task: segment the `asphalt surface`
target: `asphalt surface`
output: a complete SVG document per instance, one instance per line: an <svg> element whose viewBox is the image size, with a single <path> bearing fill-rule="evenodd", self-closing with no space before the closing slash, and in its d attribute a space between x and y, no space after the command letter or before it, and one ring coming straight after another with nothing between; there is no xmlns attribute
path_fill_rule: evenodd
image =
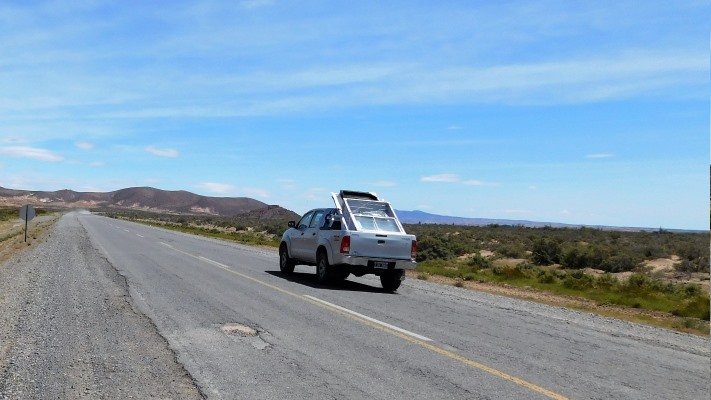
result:
<svg viewBox="0 0 711 400"><path fill-rule="evenodd" d="M64 217L50 238L24 259L0 268L0 308L20 313L4 319L0 334L0 394L10 398L127 398L130 390L134 398L187 398L199 395L212 399L534 399L557 398L604 399L708 399L711 365L708 339L549 306L415 280L406 280L396 294L383 292L376 277L351 278L339 286L321 286L315 283L312 267L298 266L293 276L280 275L276 252L187 235L93 215L72 213ZM110 372L118 364L121 375ZM69 382L80 381L77 391ZM174 382L161 387L160 381Z"/></svg>

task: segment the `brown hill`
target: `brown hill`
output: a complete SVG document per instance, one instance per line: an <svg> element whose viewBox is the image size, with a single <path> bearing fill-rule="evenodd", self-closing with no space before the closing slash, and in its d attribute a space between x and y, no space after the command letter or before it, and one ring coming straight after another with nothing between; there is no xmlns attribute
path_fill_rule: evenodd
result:
<svg viewBox="0 0 711 400"><path fill-rule="evenodd" d="M82 208L93 209L124 209L150 211L164 213L195 214L227 216L241 215L247 213L255 213L265 218L279 217L294 213L278 206L271 206L252 198L240 197L236 198L203 196L185 191L168 191L147 187L128 188L110 192L77 192L70 190L61 190L52 192L38 191L31 191L8 189L0 187L0 205L9 206L18 206L29 204L40 207Z"/></svg>

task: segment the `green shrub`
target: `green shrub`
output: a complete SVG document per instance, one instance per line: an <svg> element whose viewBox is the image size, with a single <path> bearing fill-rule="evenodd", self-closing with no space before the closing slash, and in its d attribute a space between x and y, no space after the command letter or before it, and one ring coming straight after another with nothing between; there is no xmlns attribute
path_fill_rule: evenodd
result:
<svg viewBox="0 0 711 400"><path fill-rule="evenodd" d="M564 253L562 257L561 265L567 268L581 269L586 268L592 268L599 269L603 266L603 262L607 260L609 256L609 250L598 244L591 244L585 245L577 244L568 248Z"/></svg>
<svg viewBox="0 0 711 400"><path fill-rule="evenodd" d="M478 277L479 276L475 273L473 273L469 272L471 273L466 273L462 275L462 279L466 281L476 280Z"/></svg>
<svg viewBox="0 0 711 400"><path fill-rule="evenodd" d="M478 269L487 269L491 267L491 261L487 258L483 256L478 252L469 260L468 264L469 266L474 267Z"/></svg>
<svg viewBox="0 0 711 400"><path fill-rule="evenodd" d="M625 289L636 292L650 290L654 285L653 280L646 275L641 273L633 273L623 285Z"/></svg>
<svg viewBox="0 0 711 400"><path fill-rule="evenodd" d="M498 255L503 257L514 258L523 258L526 254L526 250L524 246L520 243L506 243L500 245L495 248L494 252Z"/></svg>
<svg viewBox="0 0 711 400"><path fill-rule="evenodd" d="M685 301L682 307L672 310L672 314L683 317L689 317L696 318L708 321L710 317L710 309L709 298L706 296L697 296L689 300Z"/></svg>
<svg viewBox="0 0 711 400"><path fill-rule="evenodd" d="M541 270L538 275L538 279L537 277L538 282L545 284L552 284L557 282L558 280L554 274L549 271Z"/></svg>
<svg viewBox="0 0 711 400"><path fill-rule="evenodd" d="M537 265L552 265L560 262L561 258L561 248L560 243L556 240L550 239L543 237L537 237L533 242L531 260Z"/></svg>
<svg viewBox="0 0 711 400"><path fill-rule="evenodd" d="M593 288L595 285L595 281L596 281L594 277L586 274L581 270L569 272L563 281L563 285L567 288L575 290L587 290Z"/></svg>
<svg viewBox="0 0 711 400"><path fill-rule="evenodd" d="M602 261L600 265L600 269L609 272L623 272L630 271L634 270L641 261L632 257L628 255L616 255L608 258Z"/></svg>
<svg viewBox="0 0 711 400"><path fill-rule="evenodd" d="M609 273L605 273L605 274L598 276L595 283L596 287L608 289L618 285L619 283L618 279L613 275Z"/></svg>

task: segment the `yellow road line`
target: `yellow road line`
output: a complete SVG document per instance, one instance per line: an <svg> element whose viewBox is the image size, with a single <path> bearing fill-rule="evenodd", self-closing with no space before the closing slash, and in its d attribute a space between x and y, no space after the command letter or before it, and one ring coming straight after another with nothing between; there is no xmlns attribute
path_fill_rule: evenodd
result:
<svg viewBox="0 0 711 400"><path fill-rule="evenodd" d="M343 316L367 326L387 333L432 351L448 358L452 359L500 378L509 381L555 400L566 400L569 398L514 376L439 347L428 342L376 323L323 303L270 284L250 276L231 269L226 265L202 256L197 256L178 249L171 245L161 242L160 244L172 249L172 250L214 266L228 272L286 295L297 298L322 308Z"/></svg>

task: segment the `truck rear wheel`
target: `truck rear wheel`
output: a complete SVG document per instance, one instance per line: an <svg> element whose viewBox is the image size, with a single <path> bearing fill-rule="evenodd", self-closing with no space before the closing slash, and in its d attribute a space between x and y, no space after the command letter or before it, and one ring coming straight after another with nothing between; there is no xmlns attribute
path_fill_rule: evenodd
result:
<svg viewBox="0 0 711 400"><path fill-rule="evenodd" d="M281 245L279 250L280 262L280 271L285 274L289 274L293 272L295 267L295 263L293 259L289 257L288 250L286 245Z"/></svg>
<svg viewBox="0 0 711 400"><path fill-rule="evenodd" d="M400 287L402 280L404 272L405 271L398 270L394 271L390 271L383 273L380 277L381 282L382 286L385 291L394 292Z"/></svg>
<svg viewBox="0 0 711 400"><path fill-rule="evenodd" d="M320 253L318 256L316 271L316 277L318 282L322 284L329 283L333 278L333 269L330 265L327 258L326 254Z"/></svg>

